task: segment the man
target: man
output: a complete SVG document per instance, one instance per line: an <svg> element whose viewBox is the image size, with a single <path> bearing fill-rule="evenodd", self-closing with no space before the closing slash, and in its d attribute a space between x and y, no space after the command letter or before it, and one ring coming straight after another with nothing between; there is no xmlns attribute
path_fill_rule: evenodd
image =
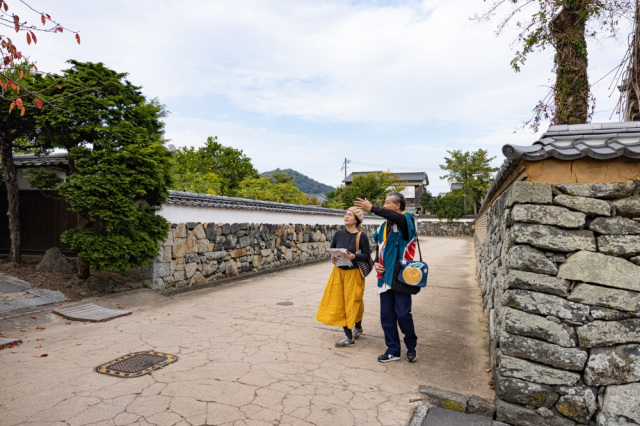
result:
<svg viewBox="0 0 640 426"><path fill-rule="evenodd" d="M380 306L381 324L384 332L387 348L386 352L378 357L378 361L387 362L400 360L401 346L398 326L404 335L404 341L407 349L406 358L409 362L415 362L417 358L416 346L417 342L411 310L412 301L411 295L399 293L392 290L393 279L395 271L396 261L401 258L412 260L415 253L417 236L414 221L410 214L405 212L405 200L403 195L397 191L388 194L385 200L384 207L374 206L366 199L357 198L354 204L358 207L387 219L373 234L373 239L379 245L374 265L378 279L378 290L380 297Z"/></svg>

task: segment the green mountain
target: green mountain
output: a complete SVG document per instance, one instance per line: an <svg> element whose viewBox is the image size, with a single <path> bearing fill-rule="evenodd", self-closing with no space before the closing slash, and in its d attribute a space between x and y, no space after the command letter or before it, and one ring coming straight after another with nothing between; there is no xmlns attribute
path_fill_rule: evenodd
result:
<svg viewBox="0 0 640 426"><path fill-rule="evenodd" d="M268 177L277 172L281 172L293 177L294 183L298 189L307 194L325 194L330 191L337 189L335 188L321 183L303 174L291 169L277 169L262 173L260 175Z"/></svg>

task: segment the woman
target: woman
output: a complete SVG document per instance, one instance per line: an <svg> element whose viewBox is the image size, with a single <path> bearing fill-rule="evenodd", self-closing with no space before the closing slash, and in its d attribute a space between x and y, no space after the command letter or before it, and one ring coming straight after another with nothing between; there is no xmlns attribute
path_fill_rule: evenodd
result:
<svg viewBox="0 0 640 426"><path fill-rule="evenodd" d="M358 249L356 247L356 239L358 235L358 226L362 223L364 216L363 211L356 207L350 207L344 215L345 228L336 232L331 241L330 248L342 248L347 250L346 258L352 261L352 266L334 266L319 306L316 319L324 324L343 327L345 337L334 345L338 347L345 347L354 345L355 341L363 332L361 323L364 311L364 305L363 298L365 281L355 261L367 261L371 256L368 237L362 231L359 236ZM336 258L332 257L332 262L336 264Z"/></svg>

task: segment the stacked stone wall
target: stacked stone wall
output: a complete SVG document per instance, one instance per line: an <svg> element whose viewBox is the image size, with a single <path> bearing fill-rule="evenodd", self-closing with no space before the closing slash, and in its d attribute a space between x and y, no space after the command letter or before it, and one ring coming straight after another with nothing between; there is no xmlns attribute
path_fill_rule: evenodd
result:
<svg viewBox="0 0 640 426"><path fill-rule="evenodd" d="M419 235L430 236L458 237L463 236L473 236L474 234L475 226L473 221L458 221L439 220L435 221L418 221L417 226Z"/></svg>
<svg viewBox="0 0 640 426"><path fill-rule="evenodd" d="M497 420L513 425L640 425L640 196L638 183L555 185L517 181L504 195L486 210L486 234L477 236L478 272L481 284L484 309L490 318L491 358L493 365Z"/></svg>
<svg viewBox="0 0 640 426"><path fill-rule="evenodd" d="M292 265L298 265L328 259L327 249L335 232L345 226L333 225L254 224L244 223L223 224L219 223L190 223L173 224L166 241L162 243L161 253L143 270L146 277L145 285L157 291L166 292L174 291L253 273L268 271ZM372 225L363 225L362 230L370 237L376 226Z"/></svg>

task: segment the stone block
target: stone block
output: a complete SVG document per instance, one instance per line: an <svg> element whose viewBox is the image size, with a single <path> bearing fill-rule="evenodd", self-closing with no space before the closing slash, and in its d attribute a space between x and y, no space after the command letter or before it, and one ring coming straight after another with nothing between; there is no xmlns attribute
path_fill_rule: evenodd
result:
<svg viewBox="0 0 640 426"><path fill-rule="evenodd" d="M185 253L189 254L190 253L198 253L198 240L196 236L191 232L189 232L186 239Z"/></svg>
<svg viewBox="0 0 640 426"><path fill-rule="evenodd" d="M186 238L178 237L176 239L175 237L174 245L172 251L172 257L175 259L184 257L184 256L186 252Z"/></svg>
<svg viewBox="0 0 640 426"><path fill-rule="evenodd" d="M608 426L621 425L617 421L619 417L623 417L640 425L640 382L631 384L607 387L605 393L602 411L598 419L598 425Z"/></svg>
<svg viewBox="0 0 640 426"><path fill-rule="evenodd" d="M614 201L613 204L616 211L616 215L627 217L640 217L640 196L636 195L636 196L629 197L624 199Z"/></svg>
<svg viewBox="0 0 640 426"><path fill-rule="evenodd" d="M578 283L568 298L568 300L585 304L611 308L613 309L631 312L640 312L640 292L637 292L592 285L583 283Z"/></svg>
<svg viewBox="0 0 640 426"><path fill-rule="evenodd" d="M205 235L208 240L215 243L216 237L218 234L216 231L217 225L213 223L208 223L205 229Z"/></svg>
<svg viewBox="0 0 640 426"><path fill-rule="evenodd" d="M610 255L625 257L632 257L640 254L640 235L603 235L597 237L598 251Z"/></svg>
<svg viewBox="0 0 640 426"><path fill-rule="evenodd" d="M210 251L210 244L209 240L205 238L206 239L198 239L197 244L197 253L206 253Z"/></svg>
<svg viewBox="0 0 640 426"><path fill-rule="evenodd" d="M583 197L607 199L616 199L626 197L633 195L636 185L633 183L601 183L597 184L560 184L556 185L556 188L568 195Z"/></svg>
<svg viewBox="0 0 640 426"><path fill-rule="evenodd" d="M528 312L547 316L551 315L560 318L577 322L584 323L588 321L589 310L589 306L582 304L568 301L565 299L557 296L541 293L524 290L519 290L508 290L505 295L505 305L510 307Z"/></svg>
<svg viewBox="0 0 640 426"><path fill-rule="evenodd" d="M525 405L529 405L537 407L544 407L551 408L561 395L555 392L552 386L545 385L514 378L497 375L495 381L495 389L497 397L505 401Z"/></svg>
<svg viewBox="0 0 640 426"><path fill-rule="evenodd" d="M608 201L591 198L562 195L559 195L554 198L553 202L554 204L566 207L570 209L582 212L590 216L611 216L611 205Z"/></svg>
<svg viewBox="0 0 640 426"><path fill-rule="evenodd" d="M584 373L584 380L587 385L592 386L603 386L615 384L625 384L640 381L640 345L635 344L610 347L596 348L592 348Z"/></svg>
<svg viewBox="0 0 640 426"><path fill-rule="evenodd" d="M498 360L499 365L497 370L500 375L504 377L510 377L552 386L558 385L573 386L579 382L581 374L545 366L525 360L509 356L501 355Z"/></svg>
<svg viewBox="0 0 640 426"><path fill-rule="evenodd" d="M200 223L193 228L192 232L198 240L199 239L207 239L204 227L204 224Z"/></svg>
<svg viewBox="0 0 640 426"><path fill-rule="evenodd" d="M519 405L513 404L497 399L496 400L496 420L500 422L504 422L510 425L519 426L575 426L574 422L568 419L559 416L543 417L534 410L528 409Z"/></svg>
<svg viewBox="0 0 640 426"><path fill-rule="evenodd" d="M598 320L598 319L608 321L615 321L632 318L634 314L630 312L626 312L620 311L614 309L601 307L597 306L591 306L590 313L593 319Z"/></svg>
<svg viewBox="0 0 640 426"><path fill-rule="evenodd" d="M588 352L584 350L576 348L565 348L561 346L523 336L513 335L503 331L500 338L500 345L501 351L506 355L526 359L566 370L582 371L587 360L588 356Z"/></svg>
<svg viewBox="0 0 640 426"><path fill-rule="evenodd" d="M507 260L507 266L511 269L532 272L539 274L551 275L555 276L557 274L558 270L555 264L546 257L544 253L527 245L515 245L510 249Z"/></svg>
<svg viewBox="0 0 640 426"><path fill-rule="evenodd" d="M571 285L569 281L555 277L530 272L511 270L505 277L505 284L507 288L519 289L545 293L564 297L567 296L570 285Z"/></svg>
<svg viewBox="0 0 640 426"><path fill-rule="evenodd" d="M253 242L253 238L249 236L245 236L238 239L238 247L241 248L249 247Z"/></svg>
<svg viewBox="0 0 640 426"><path fill-rule="evenodd" d="M612 217L599 217L590 222L589 229L600 234L611 235L617 235L640 234L640 223L631 219L617 216Z"/></svg>
<svg viewBox="0 0 640 426"><path fill-rule="evenodd" d="M591 419L596 412L598 407L597 402L597 389L580 386L578 387L561 387L559 391L563 394L555 405L556 410L563 415L581 424L588 424Z"/></svg>
<svg viewBox="0 0 640 426"><path fill-rule="evenodd" d="M170 274L170 264L168 263L155 263L153 266L153 278L161 278L168 277Z"/></svg>
<svg viewBox="0 0 640 426"><path fill-rule="evenodd" d="M186 264L185 265L185 277L186 279L190 279L195 273L197 271L198 265L197 263L188 263Z"/></svg>
<svg viewBox="0 0 640 426"><path fill-rule="evenodd" d="M601 253L594 253L586 251L581 251L569 257L566 262L559 267L558 278L604 285L606 286L625 289L635 291L640 291L640 266L634 264L626 260L619 258L605 255Z"/></svg>
<svg viewBox="0 0 640 426"><path fill-rule="evenodd" d="M551 321L541 316L528 313L516 309L506 308L502 322L505 331L514 334L531 337L562 346L568 348L577 346L577 338L573 327Z"/></svg>
<svg viewBox="0 0 640 426"><path fill-rule="evenodd" d="M474 395L469 398L467 402L467 408L466 412L469 414L475 414L480 415L486 417L493 418L495 413L495 407L490 403Z"/></svg>
<svg viewBox="0 0 640 426"><path fill-rule="evenodd" d="M419 386L419 392L427 396L434 405L453 411L466 412L467 407L468 397L451 392L444 391L439 389L427 386Z"/></svg>
<svg viewBox="0 0 640 426"><path fill-rule="evenodd" d="M563 252L568 252L580 250L596 251L596 242L592 231L580 230L566 230L546 225L533 225L516 223L511 229L511 237L514 243L519 244L527 244L542 249Z"/></svg>
<svg viewBox="0 0 640 426"><path fill-rule="evenodd" d="M551 184L519 181L513 183L507 196L506 207L510 207L516 204L551 204L553 197Z"/></svg>
<svg viewBox="0 0 640 426"><path fill-rule="evenodd" d="M202 274L204 277L208 277L214 274L215 274L218 269L218 264L216 263L206 263L202 265Z"/></svg>
<svg viewBox="0 0 640 426"><path fill-rule="evenodd" d="M552 225L564 228L579 228L585 225L586 221L586 214L581 212L576 212L560 206L534 205L515 205L512 210L511 219L515 222L521 222L535 224Z"/></svg>
<svg viewBox="0 0 640 426"><path fill-rule="evenodd" d="M238 249L228 252L228 255L232 258L239 258L247 255L247 251L246 248L241 248L243 249Z"/></svg>
<svg viewBox="0 0 640 426"><path fill-rule="evenodd" d="M187 228L185 223L179 223L176 228L176 232L175 237L180 238L186 238L187 234Z"/></svg>
<svg viewBox="0 0 640 426"><path fill-rule="evenodd" d="M640 343L640 319L636 318L617 321L594 321L588 324L576 328L576 332L578 337L579 346L585 348L612 346L627 343Z"/></svg>
<svg viewBox="0 0 640 426"><path fill-rule="evenodd" d="M238 239L235 235L231 234L227 234L225 237L223 245L225 250L232 250L236 248Z"/></svg>

